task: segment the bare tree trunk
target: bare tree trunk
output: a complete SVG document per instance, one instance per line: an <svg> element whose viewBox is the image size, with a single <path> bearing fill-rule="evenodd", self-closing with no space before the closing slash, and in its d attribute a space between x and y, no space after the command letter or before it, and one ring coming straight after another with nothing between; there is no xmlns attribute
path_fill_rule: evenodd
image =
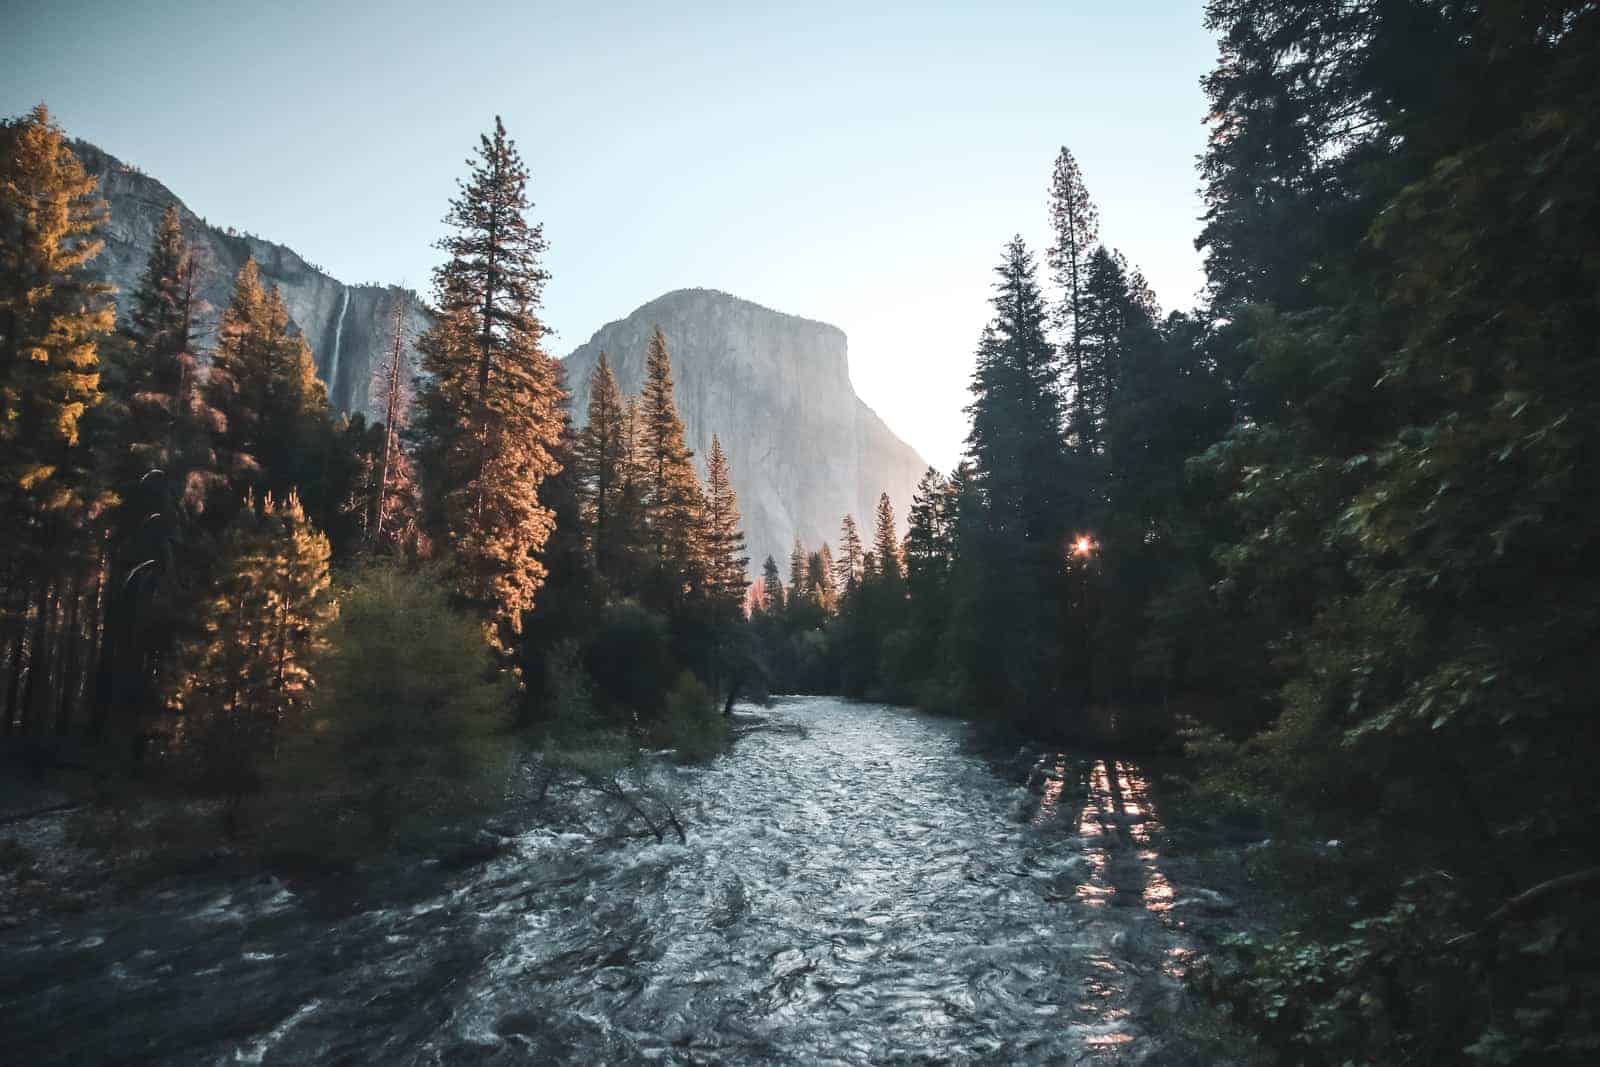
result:
<svg viewBox="0 0 1600 1067"><path fill-rule="evenodd" d="M370 526L373 544L381 542L391 463L401 405L401 380L400 371L403 340L403 320L405 305L403 301L397 303L393 328L393 341L386 387L385 437L376 498L373 505L374 515Z"/></svg>
<svg viewBox="0 0 1600 1067"><path fill-rule="evenodd" d="M6 591L10 594L7 609L9 638L8 679L4 710L4 733L10 734L17 724L19 699L27 652L28 593L26 582L18 581Z"/></svg>
<svg viewBox="0 0 1600 1067"><path fill-rule="evenodd" d="M39 697L39 679L41 674L48 675L49 665L48 631L51 611L50 584L48 580L39 581L32 619L32 637L29 643L29 659L26 678L20 700L20 722L23 733L31 733L37 721L36 708Z"/></svg>
<svg viewBox="0 0 1600 1067"><path fill-rule="evenodd" d="M69 733L80 687L82 635L80 625L80 608L83 597L79 587L79 579L75 576L69 588L66 622L60 638L63 645L61 679L55 721L55 734L65 736Z"/></svg>

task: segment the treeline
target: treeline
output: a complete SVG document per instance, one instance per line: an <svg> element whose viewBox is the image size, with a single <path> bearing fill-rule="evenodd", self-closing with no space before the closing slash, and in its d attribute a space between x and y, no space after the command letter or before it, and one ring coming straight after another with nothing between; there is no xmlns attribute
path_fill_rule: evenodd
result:
<svg viewBox="0 0 1600 1067"><path fill-rule="evenodd" d="M542 350L543 232L528 220L527 171L501 124L482 141L447 216L428 332L416 340L422 374L410 380L404 306L396 306L387 360L373 370L383 422L332 412L306 342L252 260L241 268L209 351L202 351L198 269L175 207L167 212L137 288L118 305L92 272L108 210L43 106L0 127L0 449L3 733L13 750L94 772L99 782L135 780L222 799L231 831L247 798L273 791L301 823L381 844L392 831L503 789L513 729L541 726L557 714L642 733L674 707L680 731L717 732L721 720L711 701L751 676L737 636L745 585L739 513L718 443L701 486L674 405L666 340L655 337L644 398L623 405L604 367L597 415L579 436L572 428L560 365Z"/></svg>
<svg viewBox="0 0 1600 1067"><path fill-rule="evenodd" d="M1600 345L1600 14L1591 3L1317 3L1310 0L1212 0L1206 12L1222 56L1204 82L1213 136L1203 159L1205 306L1161 318L1136 272L1099 240L1095 209L1071 155L1063 150L1052 177L1048 290L1021 240L1009 243L998 267L993 319L978 342L967 459L955 473L924 479L900 557L829 607L809 573L795 569L773 646L799 683L954 707L1063 736L1185 742L1199 772L1196 795L1216 816L1247 820L1274 841L1251 858L1252 871L1297 902L1293 932L1218 949L1201 984L1292 1062L1592 1062L1599 1044L1593 1006L1600 991L1596 745L1589 677L1600 638ZM771 565L764 603L776 606L782 577Z"/></svg>
<svg viewBox="0 0 1600 1067"><path fill-rule="evenodd" d="M1203 319L1178 313L1162 317L1140 272L1100 239L1096 210L1070 151L1062 149L1051 180L1050 217L1057 238L1047 253L1052 283L1048 293L1038 284L1036 259L1019 236L1008 243L995 273L994 314L977 345L966 459L947 476L930 468L916 487L903 540L896 533L892 502L880 499L871 547L863 551L853 516L844 517L837 557L826 544L810 555L797 542L786 591L775 561L768 560L761 598L762 630L780 684L977 712L1011 726L1086 740L1159 743L1170 736L1172 698L1232 686L1224 665L1202 654L1196 636L1159 628L1154 617L1161 596L1202 581L1208 559L1187 529L1185 464L1227 430L1233 416L1231 387L1208 348L1210 331Z"/></svg>

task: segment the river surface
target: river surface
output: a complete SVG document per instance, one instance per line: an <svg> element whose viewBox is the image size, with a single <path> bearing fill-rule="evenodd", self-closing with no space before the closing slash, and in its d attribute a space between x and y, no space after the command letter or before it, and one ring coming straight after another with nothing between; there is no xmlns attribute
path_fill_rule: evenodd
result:
<svg viewBox="0 0 1600 1067"><path fill-rule="evenodd" d="M1190 902L1169 883L1152 842L1156 814L1137 766L1029 747L999 751L975 742L969 726L901 709L822 698L786 698L752 715L732 751L705 768L660 767L657 780L676 797L688 844L616 839L602 818L589 830L536 828L520 834L511 853L437 883L427 896L333 913L276 879L169 888L128 904L0 934L0 1061L21 1064L136 1062L211 1063L1025 1063L1176 1062L1163 1025L1181 1005L1178 976L1187 948L1180 918Z"/></svg>

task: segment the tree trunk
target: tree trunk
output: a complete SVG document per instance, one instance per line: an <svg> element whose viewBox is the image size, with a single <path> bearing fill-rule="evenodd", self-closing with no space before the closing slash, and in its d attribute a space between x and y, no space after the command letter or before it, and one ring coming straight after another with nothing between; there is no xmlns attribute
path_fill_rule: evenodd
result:
<svg viewBox="0 0 1600 1067"><path fill-rule="evenodd" d="M79 580L74 578L69 588L66 623L61 636L63 646L60 690L56 709L55 732L58 736L65 736L70 732L72 720L81 686L81 651L80 606L83 598L79 588Z"/></svg>
<svg viewBox="0 0 1600 1067"><path fill-rule="evenodd" d="M29 659L27 673L20 699L20 724L23 733L31 733L36 723L40 674L49 674L49 651L47 645L51 599L48 580L38 583L38 591L33 610L32 625L33 634L29 644Z"/></svg>

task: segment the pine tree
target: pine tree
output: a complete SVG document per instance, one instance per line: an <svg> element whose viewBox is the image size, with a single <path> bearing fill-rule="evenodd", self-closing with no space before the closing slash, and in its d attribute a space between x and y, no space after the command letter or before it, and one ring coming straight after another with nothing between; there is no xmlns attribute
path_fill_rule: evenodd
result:
<svg viewBox="0 0 1600 1067"><path fill-rule="evenodd" d="M930 466L919 481L908 517L908 530L904 543L904 554L908 583L914 596L924 590L932 591L940 585L947 573L949 561L946 551L948 539L950 482L938 471Z"/></svg>
<svg viewBox="0 0 1600 1067"><path fill-rule="evenodd" d="M259 768L271 759L281 729L304 714L313 693L312 661L324 644L326 629L338 611L330 589L329 540L311 525L293 492L280 504L268 495L259 504L250 496L226 530L209 597L201 610L202 635L185 648L175 671L173 701L182 713L176 740L180 748L198 757L206 783L236 798L259 785Z"/></svg>
<svg viewBox="0 0 1600 1067"><path fill-rule="evenodd" d="M97 717L91 727L98 733L112 715L136 737L155 711L164 665L180 635L191 625L194 591L210 560L191 523L221 480L214 467L210 433L215 414L201 396L201 358L194 346L195 323L202 311L194 265L175 205L167 211L132 301L132 309L112 366L113 409L111 479L121 501L113 516L104 632L96 678Z"/></svg>
<svg viewBox="0 0 1600 1067"><path fill-rule="evenodd" d="M539 262L547 246L540 226L528 222L527 170L498 116L492 135L482 136L468 176L444 220L453 232L437 246L449 256L434 275L436 322L419 342L426 379L419 400L420 463L430 531L436 545L449 548L459 594L482 609L494 624L496 645L507 650L545 575L537 556L552 528L552 515L538 500L539 485L558 468L552 453L561 434L565 404L554 364L541 348L545 328L536 314L548 275Z"/></svg>
<svg viewBox="0 0 1600 1067"><path fill-rule="evenodd" d="M1081 295L1082 308L1076 339L1077 362L1075 393L1076 434L1085 453L1104 453L1106 422L1122 372L1121 359L1129 346L1154 335L1156 308L1154 298L1139 273L1131 269L1121 253L1099 245L1089 258Z"/></svg>
<svg viewBox="0 0 1600 1067"><path fill-rule="evenodd" d="M644 484L642 498L653 558L653 589L658 608L671 612L683 604L692 591L705 583L704 547L701 535L704 500L692 463L693 453L685 446L683 426L674 402L670 358L664 336L658 326L653 333L647 352L646 381L639 405L639 435Z"/></svg>
<svg viewBox="0 0 1600 1067"><path fill-rule="evenodd" d="M970 675L979 692L973 694L986 704L1029 715L1043 709L1059 681L1058 602L1063 529L1073 509L1062 444L1057 357L1046 335L1047 312L1035 281L1033 259L1019 236L1009 243L997 272L995 315L980 341L969 409L972 421L968 442L977 486L983 501L983 527L974 548L977 601L972 628L979 642L972 652Z"/></svg>
<svg viewBox="0 0 1600 1067"><path fill-rule="evenodd" d="M789 596L791 603L810 599L810 588L807 580L808 570L808 554L800 538L797 536L794 541L789 561Z"/></svg>
<svg viewBox="0 0 1600 1067"><path fill-rule="evenodd" d="M778 616L785 608L785 593L778 565L772 556L768 556L764 562L762 587L763 605L765 612L770 616Z"/></svg>
<svg viewBox="0 0 1600 1067"><path fill-rule="evenodd" d="M416 489L414 471L401 443L410 422L411 391L404 369L406 347L410 338L407 323L410 301L404 293L395 296L390 327L390 341L384 357L374 369L374 376L383 405L383 447L377 465L367 521L370 544L415 552L419 545L420 499Z"/></svg>
<svg viewBox="0 0 1600 1067"><path fill-rule="evenodd" d="M841 548L836 562L835 585L841 601L849 597L858 588L863 568L863 546L854 517L847 514L842 518L840 540Z"/></svg>
<svg viewBox="0 0 1600 1067"><path fill-rule="evenodd" d="M714 433L707 466L707 487L703 537L707 559L708 591L720 614L731 615L736 614L749 584L745 573L750 559L743 555L745 540L727 461L718 438Z"/></svg>
<svg viewBox="0 0 1600 1067"><path fill-rule="evenodd" d="M628 406L623 401L614 375L603 352L590 376L587 420L579 439L577 458L583 487L585 520L590 530L591 549L598 573L614 582L622 576L622 561L635 532L628 529L627 500L632 474L632 463Z"/></svg>
<svg viewBox="0 0 1600 1067"><path fill-rule="evenodd" d="M835 577L837 567L830 545L825 542L816 554L818 567L815 583L818 590L819 601L825 612L831 614L837 611L838 603L838 593Z"/></svg>
<svg viewBox="0 0 1600 1067"><path fill-rule="evenodd" d="M238 499L249 492L282 496L305 486L318 475L331 429L325 389L316 374L313 356L302 335L292 331L289 315L277 288L264 289L253 257L241 267L230 303L222 318L206 384L207 400L218 414L221 427L215 438L221 475L228 483L220 495L224 502ZM216 522L232 514L224 505Z"/></svg>
<svg viewBox="0 0 1600 1067"><path fill-rule="evenodd" d="M877 562L879 578L886 583L898 586L904 578L900 555L900 539L896 529L896 520L892 503L887 493L881 493L876 510L873 552Z"/></svg>
<svg viewBox="0 0 1600 1067"><path fill-rule="evenodd" d="M66 685L57 712L50 687L51 676L76 686L77 608L99 551L88 522L106 502L94 449L80 438L81 421L100 402L100 345L114 324L108 287L92 278L87 267L104 245L94 234L106 221L106 206L43 104L23 118L0 124L0 514L0 609L7 620L3 639L8 661L3 729L38 728L53 711L60 727L72 701Z"/></svg>
<svg viewBox="0 0 1600 1067"><path fill-rule="evenodd" d="M1098 212L1085 186L1081 172L1071 152L1063 145L1058 155L1052 176L1050 195L1050 213L1054 242L1046 254L1054 279L1061 292L1061 300L1056 313L1056 325L1065 333L1070 361L1069 381L1073 394L1073 417L1071 429L1080 447L1089 447L1089 396L1085 388L1085 356L1082 337L1086 286L1091 249L1098 236Z"/></svg>
<svg viewBox="0 0 1600 1067"><path fill-rule="evenodd" d="M100 386L98 343L113 325L108 286L91 279L85 267L102 251L103 241L93 236L107 220L106 203L96 197L97 184L76 159L42 104L24 118L0 127L0 315L0 444L4 444L0 486L15 505L25 493L40 502L52 495L51 483L63 478L62 452L78 444L78 421L98 401ZM7 510L13 521L26 512Z"/></svg>
<svg viewBox="0 0 1600 1067"><path fill-rule="evenodd" d="M342 469L330 471L330 489L344 494L344 503L338 512L347 524L359 528L353 533L346 530L343 537L330 534L336 557L344 555L349 546L359 540L361 549L416 559L428 556L431 546L421 526L422 501L412 461L400 438L384 423L367 425L363 415L342 416L333 436L331 459Z"/></svg>

